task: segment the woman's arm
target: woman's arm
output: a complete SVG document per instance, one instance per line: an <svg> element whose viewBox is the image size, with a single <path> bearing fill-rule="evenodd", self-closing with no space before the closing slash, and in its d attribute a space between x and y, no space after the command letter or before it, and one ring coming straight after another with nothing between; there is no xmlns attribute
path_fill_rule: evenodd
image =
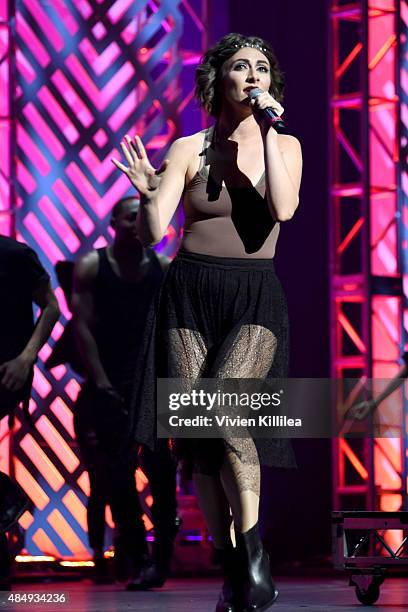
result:
<svg viewBox="0 0 408 612"><path fill-rule="evenodd" d="M268 107L272 107L278 115L282 115L284 108L268 92L264 92L250 102L256 119L259 124L263 141L267 199L272 216L278 221L286 221L292 217L299 203L299 193L302 170L302 155L299 141L294 136L284 135L279 135L274 128L270 127L265 121L260 111Z"/></svg>
<svg viewBox="0 0 408 612"><path fill-rule="evenodd" d="M140 194L141 204L137 219L139 237L143 245L156 244L163 238L172 217L176 210L183 192L188 164L191 153L190 138L181 138L175 141L169 151L167 158L159 170L155 170L151 165L141 140L137 135L133 141L127 135L126 142L121 144L122 150L127 163L127 167L115 159L111 160L119 169L127 175L130 181Z"/></svg>
<svg viewBox="0 0 408 612"><path fill-rule="evenodd" d="M266 190L267 198L271 213L276 220L283 221L289 220L293 215L299 203L299 193L302 169L302 157L300 143L296 138L286 135L278 135L272 127L264 137L265 176L266 174Z"/></svg>

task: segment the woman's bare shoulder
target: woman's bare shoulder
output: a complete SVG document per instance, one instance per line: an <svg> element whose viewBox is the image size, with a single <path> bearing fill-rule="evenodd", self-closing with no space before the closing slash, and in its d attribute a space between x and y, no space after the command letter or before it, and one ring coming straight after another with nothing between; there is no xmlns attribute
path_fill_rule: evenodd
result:
<svg viewBox="0 0 408 612"><path fill-rule="evenodd" d="M171 150L172 154L176 157L178 162L186 169L186 184L188 184L198 171L200 164L200 155L203 149L204 141L206 130L200 130L202 131L177 139L173 144Z"/></svg>
<svg viewBox="0 0 408 612"><path fill-rule="evenodd" d="M171 148L181 153L186 152L188 155L196 151L201 151L203 145L203 141L205 136L206 130L202 130L193 134L176 139L173 143Z"/></svg>
<svg viewBox="0 0 408 612"><path fill-rule="evenodd" d="M282 151L285 151L292 150L295 148L299 149L301 145L300 144L299 140L295 137L291 135L285 134L280 134L279 133L278 138L279 145Z"/></svg>

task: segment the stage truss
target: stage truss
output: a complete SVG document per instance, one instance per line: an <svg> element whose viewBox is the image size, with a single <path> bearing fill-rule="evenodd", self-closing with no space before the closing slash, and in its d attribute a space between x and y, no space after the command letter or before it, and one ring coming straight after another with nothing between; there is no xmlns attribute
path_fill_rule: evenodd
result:
<svg viewBox="0 0 408 612"><path fill-rule="evenodd" d="M120 158L119 143L124 134L141 134L154 166L160 163L170 142L188 126L188 131L201 128L202 116L193 99L193 70L207 44L207 0L52 0L45 3L38 0L0 0L1 74L0 230L27 243L35 249L57 288L54 266L58 260L72 260L93 248L105 245L112 237L109 222L110 210L116 201L131 192L127 179L118 172L110 161L112 156ZM32 506L19 521L26 531L26 550L33 555L48 554L60 558L83 559L89 557L86 530L86 499L89 489L87 474L81 464L73 432L72 409L79 390L78 379L63 365L47 373L42 365L71 317L59 286L56 291L63 315L42 351L35 372L33 397L30 408L36 429L30 430L20 418L16 419L9 456L6 422L2 423L1 468L12 472L32 501ZM175 217L159 249L170 256L174 253L179 237L179 221ZM143 473L138 472L137 485L142 495L148 489ZM148 507L151 497L145 493L144 500ZM13 118L9 109L16 109Z"/></svg>
<svg viewBox="0 0 408 612"><path fill-rule="evenodd" d="M406 1L396 0L378 0L347 2L332 0L330 4L329 53L331 60L329 69L331 134L330 139L330 219L331 329L332 377L339 379L390 379L399 369L408 331L407 307L408 285L407 238L408 216L406 159L408 116L407 32L408 18ZM333 441L333 493L334 509L398 510L407 508L407 403L403 387L389 399L389 414L400 430L400 437L359 440L339 439ZM356 386L350 389L345 382L342 391L344 400L355 392ZM378 380L375 395L386 381Z"/></svg>

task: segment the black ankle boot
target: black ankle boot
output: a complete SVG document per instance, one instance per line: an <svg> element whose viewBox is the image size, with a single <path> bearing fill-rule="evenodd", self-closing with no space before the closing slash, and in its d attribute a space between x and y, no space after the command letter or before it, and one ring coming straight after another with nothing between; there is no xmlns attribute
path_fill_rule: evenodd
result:
<svg viewBox="0 0 408 612"><path fill-rule="evenodd" d="M110 576L109 569L107 561L102 554L95 554L93 558L94 566L94 571L92 577L93 582L96 584L109 584L113 582L113 578Z"/></svg>
<svg viewBox="0 0 408 612"><path fill-rule="evenodd" d="M114 564L114 572L116 580L121 581L125 581L141 571L141 568L144 567L149 557L144 524L141 519L133 525L132 530L123 531L116 535L114 542L115 549Z"/></svg>
<svg viewBox="0 0 408 612"><path fill-rule="evenodd" d="M171 563L173 551L174 540L181 526L181 518L176 516L171 523L157 532L157 538L153 545L153 551L152 558L146 562L133 579L127 584L126 589L132 591L148 590L154 588L161 588L165 583L170 573Z"/></svg>
<svg viewBox="0 0 408 612"><path fill-rule="evenodd" d="M134 578L126 584L126 590L131 591L142 591L157 588L161 588L165 583L170 572L171 554L171 547L165 552L162 545L154 543L153 546L153 552L151 560L149 557Z"/></svg>
<svg viewBox="0 0 408 612"><path fill-rule="evenodd" d="M238 557L240 566L241 584L242 591L241 595L240 608L243 612L266 612L271 607L278 597L278 592L272 580L270 572L269 556L264 549L259 534L258 523L248 531L242 534L236 528L235 531Z"/></svg>
<svg viewBox="0 0 408 612"><path fill-rule="evenodd" d="M238 585L238 578L237 574L238 568L238 561L235 548L231 545L224 549L217 549L224 579L223 584L216 607L215 612L239 612L235 605L235 601L238 595L237 591Z"/></svg>

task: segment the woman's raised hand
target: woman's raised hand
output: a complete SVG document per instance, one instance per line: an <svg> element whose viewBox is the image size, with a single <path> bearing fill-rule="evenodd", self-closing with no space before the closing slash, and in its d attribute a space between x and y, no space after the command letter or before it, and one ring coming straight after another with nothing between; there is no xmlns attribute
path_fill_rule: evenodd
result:
<svg viewBox="0 0 408 612"><path fill-rule="evenodd" d="M159 169L157 170L152 166L147 156L146 151L140 137L136 135L133 140L127 134L125 137L126 142L121 142L121 148L128 167L112 157L112 161L116 166L120 170L126 175L132 184L139 192L143 196L150 197L158 187L161 180L161 176L168 164L168 160L165 160Z"/></svg>

